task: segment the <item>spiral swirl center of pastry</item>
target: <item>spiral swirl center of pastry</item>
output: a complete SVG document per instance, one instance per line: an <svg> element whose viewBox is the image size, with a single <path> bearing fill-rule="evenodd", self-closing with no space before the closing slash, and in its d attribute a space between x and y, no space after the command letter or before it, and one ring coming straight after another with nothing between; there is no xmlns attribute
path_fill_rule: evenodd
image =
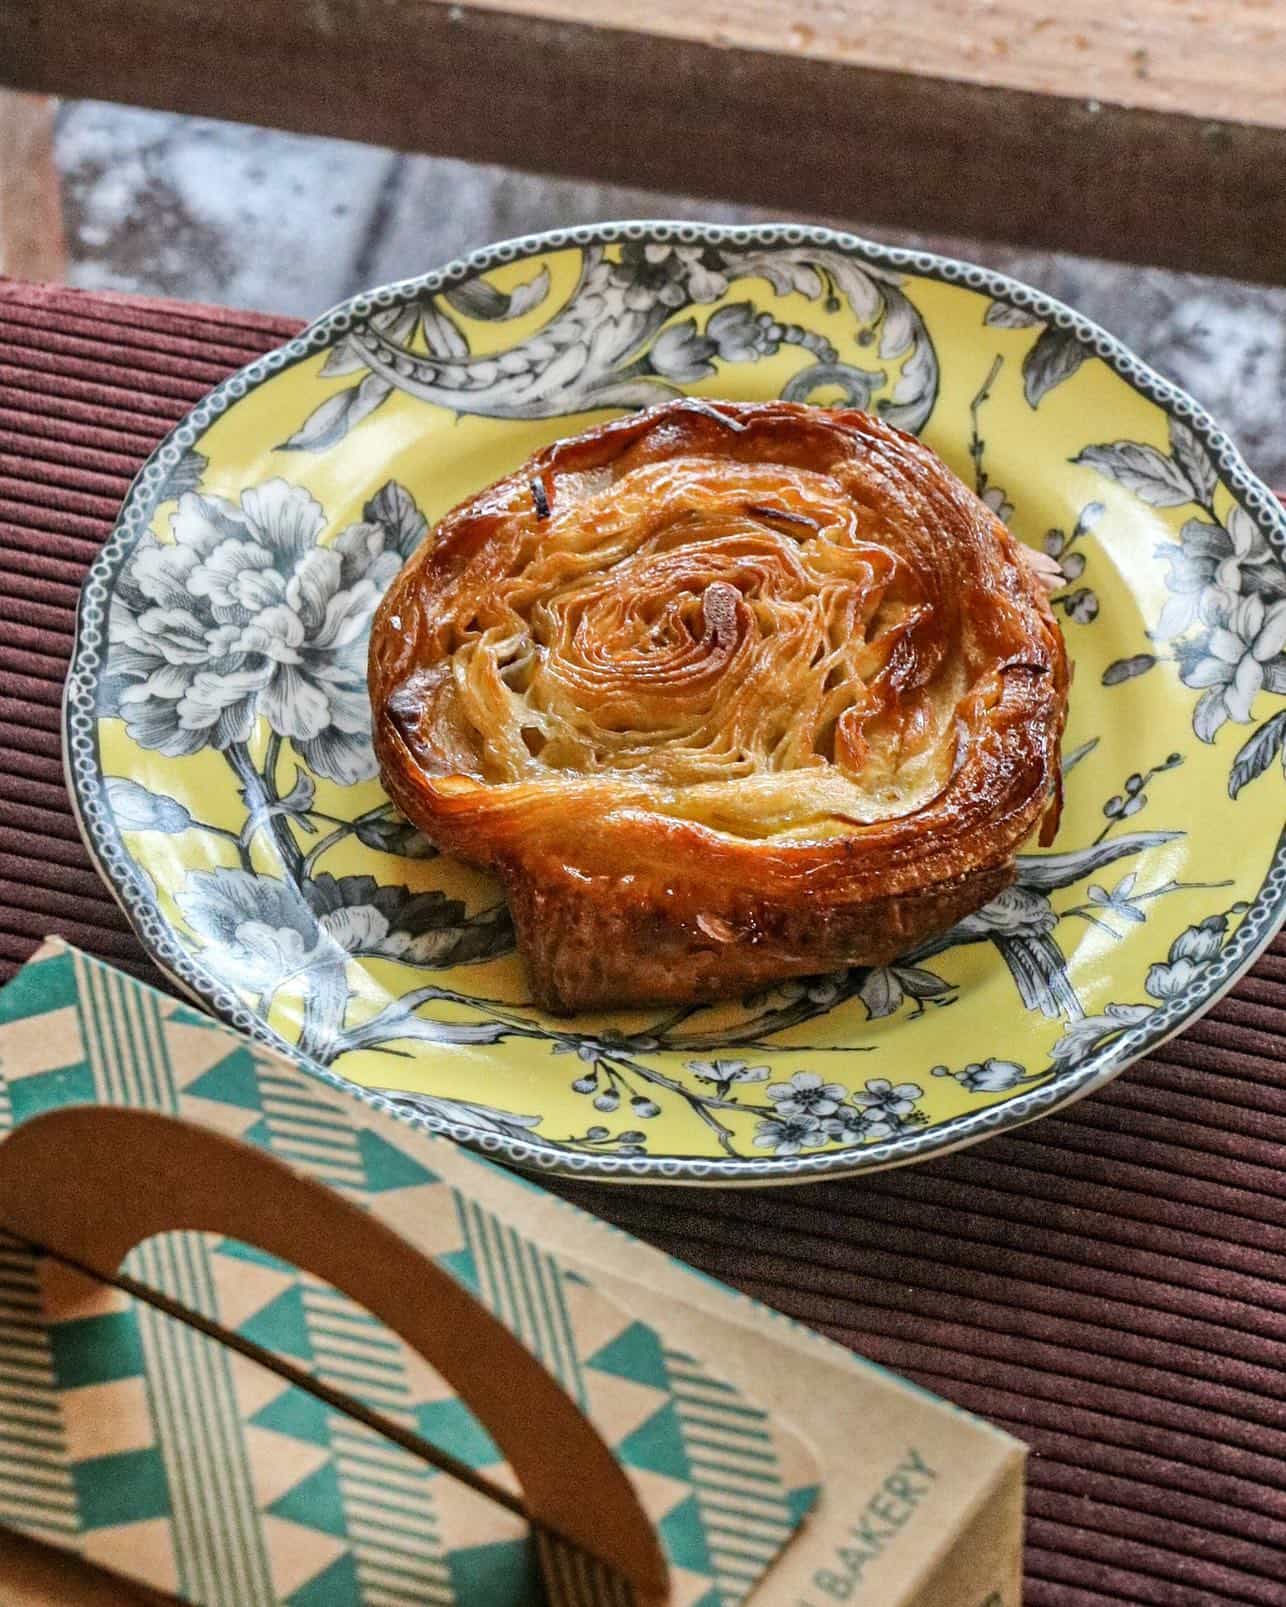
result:
<svg viewBox="0 0 1286 1607"><path fill-rule="evenodd" d="M954 753L953 714L962 686L922 580L832 477L807 470L690 457L557 486L548 518L525 528L470 619L457 618L442 645L453 669L449 718L477 755L473 773L490 784L530 782L550 773L626 776L652 793L653 807L749 835L887 817L917 807L946 783Z"/></svg>
<svg viewBox="0 0 1286 1607"><path fill-rule="evenodd" d="M851 964L882 964L978 908L1014 878L1014 852L1039 820L1047 842L1058 817L1058 756L1069 674L1059 630L1029 560L988 508L919 442L856 410L679 401L557 443L449 514L388 592L372 635L371 679L376 746L391 795L442 847L500 872L536 997L554 1008L715 997L770 979Z"/></svg>

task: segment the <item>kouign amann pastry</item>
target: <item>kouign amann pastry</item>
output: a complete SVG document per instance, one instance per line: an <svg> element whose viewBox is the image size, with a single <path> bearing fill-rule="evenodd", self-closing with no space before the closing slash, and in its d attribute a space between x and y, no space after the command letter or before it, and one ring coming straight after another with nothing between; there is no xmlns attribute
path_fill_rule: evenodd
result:
<svg viewBox="0 0 1286 1607"><path fill-rule="evenodd" d="M1040 821L1049 840L1060 808L1059 753L1069 679L1065 648L1036 565L984 503L920 442L863 412L774 402L747 404L678 400L556 443L449 513L394 582L375 620L369 668L375 743L388 793L440 848L500 875L536 1000L555 1012L731 996L785 977L890 961L979 908L1014 879L1016 851Z"/></svg>

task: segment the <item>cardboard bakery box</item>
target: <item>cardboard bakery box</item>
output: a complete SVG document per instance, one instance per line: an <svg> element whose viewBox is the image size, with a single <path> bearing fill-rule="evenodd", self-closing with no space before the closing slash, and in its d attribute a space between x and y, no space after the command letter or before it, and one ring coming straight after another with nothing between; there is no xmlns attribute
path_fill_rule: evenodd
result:
<svg viewBox="0 0 1286 1607"><path fill-rule="evenodd" d="M0 1604L188 1601L218 1607L397 1607L423 1603L518 1607L539 1603L908 1607L1018 1607L1024 1448L1009 1437L464 1150L393 1119L202 1015L52 940L0 996Z"/></svg>

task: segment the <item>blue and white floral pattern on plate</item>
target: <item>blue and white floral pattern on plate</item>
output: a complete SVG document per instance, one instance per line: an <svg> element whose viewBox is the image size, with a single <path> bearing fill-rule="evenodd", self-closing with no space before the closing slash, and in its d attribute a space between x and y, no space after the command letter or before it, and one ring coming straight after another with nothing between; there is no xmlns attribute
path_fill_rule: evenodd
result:
<svg viewBox="0 0 1286 1607"><path fill-rule="evenodd" d="M91 850L158 962L222 1015L378 1103L520 1165L621 1180L790 1181L910 1161L1027 1120L1092 1089L1213 1002L1271 937L1286 904L1281 792L1286 730L1286 518L1208 418L1101 331L1038 293L980 269L819 230L622 223L506 243L432 275L355 298L220 387L175 430L145 467L86 586L65 710L69 782ZM1077 668L1065 762L1068 808L1054 849L1022 854L1015 884L986 908L894 964L789 982L725 1006L556 1022L527 1004L504 903L489 880L443 858L381 795L370 750L364 655L372 612L394 573L447 506L559 433L682 392L856 403L924 436L1062 576L1054 598Z"/></svg>

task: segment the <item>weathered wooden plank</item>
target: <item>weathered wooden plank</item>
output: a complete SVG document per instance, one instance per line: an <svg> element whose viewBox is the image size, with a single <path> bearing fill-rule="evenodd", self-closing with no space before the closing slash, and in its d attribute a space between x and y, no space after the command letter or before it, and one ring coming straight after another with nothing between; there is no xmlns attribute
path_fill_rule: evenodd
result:
<svg viewBox="0 0 1286 1607"><path fill-rule="evenodd" d="M54 105L47 97L0 90L0 274L31 279L61 279L66 271L66 247L62 224L58 180L52 152Z"/></svg>
<svg viewBox="0 0 1286 1607"><path fill-rule="evenodd" d="M949 0L794 0L740 0L734 9L719 0L614 0L609 8L599 0L470 0L467 7L592 24L610 19L614 28L944 79L1224 120L1286 126L1286 10L1274 0L1095 0L984 0L972 5Z"/></svg>
<svg viewBox="0 0 1286 1607"><path fill-rule="evenodd" d="M392 0L9 0L0 10L0 78L30 89L148 104L545 171L880 223L1286 283L1286 56L1281 9L1235 0L1208 9L1161 0L1083 0L1085 48L1032 0L954 14L947 0L901 0L896 21L863 0L811 0L787 8L752 0L715 18L715 0L622 0L608 29L593 19L594 0Z"/></svg>

